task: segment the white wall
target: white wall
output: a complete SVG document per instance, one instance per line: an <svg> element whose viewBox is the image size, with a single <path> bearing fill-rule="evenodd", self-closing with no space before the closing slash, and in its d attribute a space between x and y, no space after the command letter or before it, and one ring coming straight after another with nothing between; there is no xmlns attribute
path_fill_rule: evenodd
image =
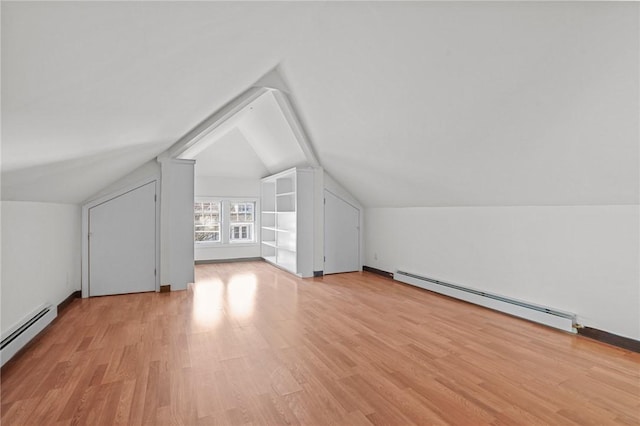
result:
<svg viewBox="0 0 640 426"><path fill-rule="evenodd" d="M161 170L158 162L155 158L143 164L130 173L129 173L116 181L105 187L95 194L89 197L87 201L99 199L100 198L117 192L124 188L128 188L133 185L152 180L153 178L160 179Z"/></svg>
<svg viewBox="0 0 640 426"><path fill-rule="evenodd" d="M236 197L260 197L260 179L247 179L231 177L196 176L195 181L195 196Z"/></svg>
<svg viewBox="0 0 640 426"><path fill-rule="evenodd" d="M223 177L201 176L196 176L195 181L195 197L217 197L224 198L228 197L233 198L243 197L260 199L260 179L250 179ZM256 225L256 244L235 244L231 245L213 244L209 245L199 244L195 246L195 261L210 260L217 260L259 257L261 257L260 242L260 229L259 221Z"/></svg>
<svg viewBox="0 0 640 426"><path fill-rule="evenodd" d="M64 300L75 291L80 289L80 222L81 208L77 205L31 202L1 201L2 244L1 301L1 328L3 334L24 319L42 304L49 303L56 305Z"/></svg>
<svg viewBox="0 0 640 426"><path fill-rule="evenodd" d="M639 227L640 211L637 205L618 206L475 207L409 208L367 208L366 249L366 265L392 272L399 269L575 313L582 324L634 339L640 339L640 314Z"/></svg>

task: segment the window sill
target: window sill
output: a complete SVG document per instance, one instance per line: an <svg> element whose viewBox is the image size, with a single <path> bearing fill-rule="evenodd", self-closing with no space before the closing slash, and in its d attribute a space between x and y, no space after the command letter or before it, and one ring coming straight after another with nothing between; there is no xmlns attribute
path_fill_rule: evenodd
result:
<svg viewBox="0 0 640 426"><path fill-rule="evenodd" d="M257 242L243 242L231 243L209 242L194 243L195 248L217 248L240 247L251 247L261 245Z"/></svg>

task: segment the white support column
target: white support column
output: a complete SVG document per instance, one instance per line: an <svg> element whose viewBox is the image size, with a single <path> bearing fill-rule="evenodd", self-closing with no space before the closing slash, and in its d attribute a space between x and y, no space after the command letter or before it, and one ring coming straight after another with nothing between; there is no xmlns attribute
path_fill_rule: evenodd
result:
<svg viewBox="0 0 640 426"><path fill-rule="evenodd" d="M172 291L186 289L188 284L194 281L193 205L194 199L194 160L186 160L166 158L158 158L161 166L162 181L160 203L161 239L160 250L160 285L171 285Z"/></svg>

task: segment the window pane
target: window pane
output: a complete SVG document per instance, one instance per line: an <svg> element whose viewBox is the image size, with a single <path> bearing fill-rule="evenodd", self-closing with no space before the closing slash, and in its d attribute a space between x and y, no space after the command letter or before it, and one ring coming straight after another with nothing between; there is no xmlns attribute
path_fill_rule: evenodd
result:
<svg viewBox="0 0 640 426"><path fill-rule="evenodd" d="M254 217L255 203L253 202L230 202L230 219L231 223L251 222L255 221Z"/></svg>
<svg viewBox="0 0 640 426"><path fill-rule="evenodd" d="M254 212L255 210L255 202L230 202L230 241L253 241L254 238L253 233L255 218Z"/></svg>
<svg viewBox="0 0 640 426"><path fill-rule="evenodd" d="M220 227L220 202L194 202L194 240L197 242L218 242L221 240Z"/></svg>

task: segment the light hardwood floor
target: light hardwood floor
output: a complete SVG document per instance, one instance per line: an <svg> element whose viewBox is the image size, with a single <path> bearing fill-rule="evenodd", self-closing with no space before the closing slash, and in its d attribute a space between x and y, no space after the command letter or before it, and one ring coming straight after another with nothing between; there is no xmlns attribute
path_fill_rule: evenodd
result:
<svg viewBox="0 0 640 426"><path fill-rule="evenodd" d="M640 355L423 291L368 273L350 273L303 280L261 262L202 265L196 268L197 283L189 291L113 296L74 301L61 317L24 352L4 368L1 385L2 425L105 424L172 424L195 425L222 424L390 425L429 424L526 424L640 424Z"/></svg>

